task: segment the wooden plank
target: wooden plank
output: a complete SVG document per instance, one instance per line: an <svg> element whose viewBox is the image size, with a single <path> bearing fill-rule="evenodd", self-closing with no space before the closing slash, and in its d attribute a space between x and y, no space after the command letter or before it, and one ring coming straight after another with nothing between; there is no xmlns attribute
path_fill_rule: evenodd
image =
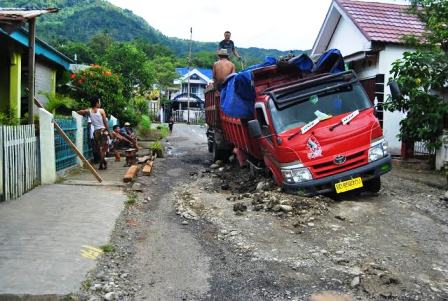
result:
<svg viewBox="0 0 448 301"><path fill-rule="evenodd" d="M142 173L143 175L148 176L151 174L152 169L154 161L149 161L143 168Z"/></svg>
<svg viewBox="0 0 448 301"><path fill-rule="evenodd" d="M126 172L123 178L123 181L126 183L131 182L133 179L137 174L139 170L139 166L137 165L132 165Z"/></svg>
<svg viewBox="0 0 448 301"><path fill-rule="evenodd" d="M152 156L147 155L149 156L145 156L137 158L138 163L141 164L145 163L152 158L150 157Z"/></svg>

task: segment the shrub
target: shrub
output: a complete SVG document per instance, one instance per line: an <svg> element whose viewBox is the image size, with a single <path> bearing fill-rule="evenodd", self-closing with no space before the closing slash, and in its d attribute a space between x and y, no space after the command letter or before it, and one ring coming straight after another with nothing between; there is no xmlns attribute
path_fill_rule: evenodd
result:
<svg viewBox="0 0 448 301"><path fill-rule="evenodd" d="M138 96L131 99L130 104L138 116L142 116L146 114L148 114L148 101L145 97L141 96Z"/></svg>
<svg viewBox="0 0 448 301"><path fill-rule="evenodd" d="M91 65L89 68L70 75L71 80L70 85L72 87L71 92L71 96L77 99L89 101L93 99L100 99L107 114L111 114L115 116L120 120L123 120L123 114L128 105L123 96L123 92L124 86L122 77L120 75L114 74L107 68L97 65Z"/></svg>
<svg viewBox="0 0 448 301"><path fill-rule="evenodd" d="M151 132L151 125L152 123L150 117L146 115L143 115L140 120L139 124L138 125L138 129L139 135L144 136L149 136Z"/></svg>
<svg viewBox="0 0 448 301"><path fill-rule="evenodd" d="M44 106L46 110L54 114L55 115L56 113L63 114L67 114L69 113L78 106L77 102L72 98L71 97L59 94L51 93L44 93L43 95L47 96L48 101Z"/></svg>
<svg viewBox="0 0 448 301"><path fill-rule="evenodd" d="M14 109L10 109L8 113L4 113L0 112L0 125L17 125L20 123L20 119L16 117L16 112Z"/></svg>
<svg viewBox="0 0 448 301"><path fill-rule="evenodd" d="M163 158L163 147L160 141L155 141L157 142L152 143L150 147L150 149L153 155L157 155L157 157L162 158Z"/></svg>
<svg viewBox="0 0 448 301"><path fill-rule="evenodd" d="M168 127L164 125L164 127L163 125L160 129L160 133L163 139L164 138L165 138L169 136L169 129Z"/></svg>

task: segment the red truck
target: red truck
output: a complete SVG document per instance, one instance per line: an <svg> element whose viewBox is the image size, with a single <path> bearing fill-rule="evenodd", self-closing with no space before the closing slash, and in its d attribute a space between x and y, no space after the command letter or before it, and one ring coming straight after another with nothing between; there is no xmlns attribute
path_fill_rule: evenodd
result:
<svg viewBox="0 0 448 301"><path fill-rule="evenodd" d="M214 160L225 160L234 152L241 166L249 164L251 168L269 170L276 183L288 191L299 191L310 194L319 194L333 192L341 193L363 187L366 191L377 192L381 186L380 176L391 170L391 157L387 150L387 145L373 106L354 72L350 71L336 73L310 74L305 76L295 69L279 65L274 65L252 70L253 86L255 93L254 112L252 118L233 118L224 113L220 105L220 93L213 89L206 91L205 98L208 145Z"/></svg>

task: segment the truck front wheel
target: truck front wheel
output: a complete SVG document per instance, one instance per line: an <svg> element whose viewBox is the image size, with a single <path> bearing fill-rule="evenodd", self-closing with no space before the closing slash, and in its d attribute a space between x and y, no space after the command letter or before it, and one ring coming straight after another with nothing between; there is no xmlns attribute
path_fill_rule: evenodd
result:
<svg viewBox="0 0 448 301"><path fill-rule="evenodd" d="M369 192L374 193L376 193L380 191L381 187L381 181L380 177L377 177L364 183L364 189Z"/></svg>

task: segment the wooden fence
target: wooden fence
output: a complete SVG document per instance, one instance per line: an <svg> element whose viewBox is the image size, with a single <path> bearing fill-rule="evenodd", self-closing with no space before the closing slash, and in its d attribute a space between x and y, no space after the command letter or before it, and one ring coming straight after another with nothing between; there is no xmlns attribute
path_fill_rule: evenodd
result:
<svg viewBox="0 0 448 301"><path fill-rule="evenodd" d="M34 125L23 125L21 126L0 126L0 186L1 200L7 200L14 199L19 197L39 184L40 180L39 165L39 147L38 140L35 134L35 129Z"/></svg>

